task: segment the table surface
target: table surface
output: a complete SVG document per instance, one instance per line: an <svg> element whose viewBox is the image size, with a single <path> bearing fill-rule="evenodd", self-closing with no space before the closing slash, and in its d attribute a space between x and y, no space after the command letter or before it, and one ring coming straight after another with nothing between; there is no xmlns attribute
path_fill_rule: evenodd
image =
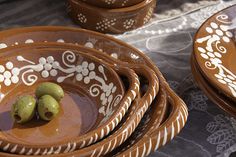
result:
<svg viewBox="0 0 236 157"><path fill-rule="evenodd" d="M144 52L153 60L160 69L171 86L187 104L189 111L189 118L185 127L180 134L164 147L156 152L151 154L150 157L211 157L229 157L230 153L236 151L236 119L232 118L227 115L212 103L196 85L191 74L189 61L192 50L193 36L201 24L209 17L216 12L226 7L236 3L236 0L226 1L225 2L216 0L212 1L203 0L199 1L195 0L159 0L155 15L151 22L147 25L137 30L120 35L114 36L130 44ZM61 0L5 0L6 3L0 0L0 29L6 29L16 27L40 25L53 25L76 26L67 15L65 11L65 1Z"/></svg>

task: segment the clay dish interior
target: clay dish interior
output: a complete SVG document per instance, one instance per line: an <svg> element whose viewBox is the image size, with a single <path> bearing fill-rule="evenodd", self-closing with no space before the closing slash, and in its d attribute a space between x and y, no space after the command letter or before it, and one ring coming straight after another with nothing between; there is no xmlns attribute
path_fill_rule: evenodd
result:
<svg viewBox="0 0 236 157"><path fill-rule="evenodd" d="M148 129L150 129L151 123L155 122L154 120L157 115L158 117L158 111L162 110L163 106L163 103L166 103L166 95L161 95L161 96L158 102L160 104L156 105L151 105L150 107L143 118L142 117L142 121L137 128L130 138L129 137L125 144L122 144L122 149L128 148L127 142L131 139L134 140L135 137L136 141L135 139L136 142L138 138L139 139L143 137L138 134L145 134ZM132 114L134 114L134 112L138 106L137 104L139 100L140 99L135 99L135 101L133 101L131 108L130 108L128 113L122 120L122 121L117 127L114 131L120 130L119 129ZM23 155L12 154L3 152L0 152L0 156L8 157L9 156L15 157L19 157ZM108 141L110 137L109 135L109 137L99 142L94 145L95 146L96 144L97 146L102 145L103 141ZM68 154L61 154L61 156L68 156ZM115 154L116 151L117 153L117 149L116 148L114 153L112 151L112 154ZM110 153L106 156L111 156L111 153ZM53 155L47 155L50 157L50 156L52 157ZM94 147L92 145L88 147ZM54 156L58 156L59 155L54 155ZM151 124L154 125L156 124ZM120 146L119 149L120 151ZM90 155L85 155L88 156ZM166 114L165 116L167 116ZM112 134L111 136L113 136ZM95 156L97 156L96 154Z"/></svg>
<svg viewBox="0 0 236 157"><path fill-rule="evenodd" d="M115 0L111 1L103 0L84 0L85 3L95 6L99 7L104 8L114 9L127 7L138 4L139 3L143 1L144 0Z"/></svg>
<svg viewBox="0 0 236 157"><path fill-rule="evenodd" d="M186 108L182 107L183 103L181 99L176 96L173 92L173 96L170 102L170 107L169 112L167 112L160 127L155 126L155 120L154 116L159 112L156 112L160 109L161 105L167 101L163 96L159 101L160 105L152 105L146 113L141 124L136 129L136 130L128 140L127 138L127 142L123 144L112 152L105 156L126 156L130 157L135 156L139 156L143 154L149 155L151 151L155 151L160 147L166 144L166 142L173 138L175 134L168 135L168 131L167 127L171 126L173 131L178 133L184 125L186 120L186 116L182 115L182 113L187 114ZM82 154L75 152L68 153L64 154L48 155L45 156L52 157L64 157L69 156L76 155L80 156ZM21 155L12 154L0 152L0 156L9 157L20 157ZM175 112L176 107L181 109L181 113L174 117L176 110ZM106 147L99 152L106 151ZM85 153L83 156L92 156ZM130 110L130 114L134 113L133 110ZM103 140L104 141L109 140L109 137ZM94 156L98 156L101 154L94 154ZM129 118L130 117L125 117L124 121L125 120ZM132 102L136 104L136 101ZM100 142L94 145L98 145ZM93 151L96 153L96 150Z"/></svg>
<svg viewBox="0 0 236 157"><path fill-rule="evenodd" d="M124 125L120 128L120 130L118 126L119 131L115 131L115 135L111 135L108 139L106 139L102 142L95 144L78 151L74 151L72 154L74 153L82 155L82 154L86 154L91 153L89 156L93 153L95 149L103 149L103 147L107 149L106 153L110 151L122 143L127 139L137 126L139 123L141 119L158 92L156 89L158 88L158 79L154 76L153 75L153 71L150 69L144 66L139 65L135 65L137 66L133 68L138 75L148 80L144 82L149 82L148 84L146 83L143 84L144 87L142 97L140 100L136 99L134 100L138 101L138 104L132 106L132 111L138 114L129 114L129 120L125 121L122 122L126 124ZM48 44L50 43L44 44L39 43L37 44L25 45L17 46L17 48L13 48L22 51L29 48L34 49L38 49L47 51L47 49L51 50L55 48L56 49L60 48L60 50L76 52L76 50L83 51L81 52L89 53L92 55L105 60L111 64L111 65L116 64L123 64L121 63L120 63L114 59L98 51L84 47L80 46L76 46L54 43L56 44ZM156 123L158 125L159 125L162 119L162 112L157 112L157 114L160 118L159 117ZM159 107L160 111L161 111L165 110L165 106L161 105ZM33 149L30 151L34 154L37 149ZM107 147L112 144L110 143L112 142L113 147ZM130 67L126 64L125 63L126 67ZM28 152L27 150L26 153ZM69 154L64 154L67 155Z"/></svg>
<svg viewBox="0 0 236 157"><path fill-rule="evenodd" d="M234 31L236 26L235 22L236 8L236 4L214 15L207 20L200 28L196 34L195 38L194 47L194 56L196 60L196 64L198 65L201 72L204 78L215 88L220 92L235 102L236 102L236 64L235 60L236 56L236 46L234 38Z"/></svg>
<svg viewBox="0 0 236 157"><path fill-rule="evenodd" d="M147 23L150 19L156 5L156 0L145 0L141 2L138 4L128 7L116 9L107 9L101 8L94 6L89 5L84 2L75 0L68 0L68 3L67 10L72 19L82 27L88 29L97 31L105 33L121 33L135 29L142 26Z"/></svg>
<svg viewBox="0 0 236 157"><path fill-rule="evenodd" d="M193 56L192 55L191 64L192 69L192 73L194 77L194 78L198 85L211 100L222 109L226 112L230 114L232 116L236 117L236 107L234 104L234 102L227 97L221 93L210 84L204 77L199 69L198 65L197 65L195 60Z"/></svg>
<svg viewBox="0 0 236 157"><path fill-rule="evenodd" d="M174 137L182 129L185 124L188 113L186 109L186 105L184 103L171 89L165 80L162 74L156 66L148 57L138 50L131 46L121 41L106 35L86 30L74 28L54 26L48 26L44 27L32 27L16 29L8 30L0 32L0 42L1 48L5 48L11 46L27 43L38 42L62 42L74 44L78 44L98 50L103 52L121 61L134 64L141 64L146 65L152 69L158 77L160 81L160 87L161 91L165 91L167 94L168 101L171 102L172 108L172 114L168 118L162 125L162 127L155 130L156 134L159 135L160 133L160 137L168 137L159 140L163 140L162 144L156 145L155 150L164 145ZM185 120L183 123L179 123L178 119L174 119L178 116L182 115ZM171 122L174 122L174 126L178 126L176 130L172 130ZM153 105L157 105L158 97L154 100ZM180 108L185 108L184 112ZM157 140L159 136L157 136L156 139ZM149 151L145 154L150 153Z"/></svg>
<svg viewBox="0 0 236 157"><path fill-rule="evenodd" d="M60 49L48 50L34 50L29 48L20 53L18 48L11 49L1 53L0 66L2 71L0 76L2 77L1 92L1 115L2 124L0 122L2 143L5 143L9 147L3 147L2 150L7 150L10 146L14 146L16 152L21 150L17 149L26 145L24 149L37 146L48 147L54 143L66 143L65 147L61 146L61 150L68 148L68 141L79 137L89 138L90 132L97 132L97 139L104 137L99 133L101 128L108 128L106 132L113 130L107 125L113 122L116 126L121 119L114 118L116 113L119 118L123 115L120 108L126 108L127 104L135 98L135 94L139 91L136 89L137 79L136 74L126 68L115 68L118 73L121 73L128 78L133 78L129 83L134 83L133 89L129 93L124 95L124 89L123 85L115 71L106 64L100 60L87 54L83 54L82 52L62 51ZM13 122L9 113L10 107L18 96L28 94L32 94L39 83L45 81L52 81L61 85L66 92L65 96L61 102L61 110L58 116L48 123L35 119L29 123L24 125L18 125ZM106 101L102 97L103 93L110 98ZM73 143L73 148L80 146ZM93 88L98 87L105 86L102 88ZM82 138L81 142L86 142ZM119 103L123 101L127 103ZM70 150L72 149L70 145Z"/></svg>

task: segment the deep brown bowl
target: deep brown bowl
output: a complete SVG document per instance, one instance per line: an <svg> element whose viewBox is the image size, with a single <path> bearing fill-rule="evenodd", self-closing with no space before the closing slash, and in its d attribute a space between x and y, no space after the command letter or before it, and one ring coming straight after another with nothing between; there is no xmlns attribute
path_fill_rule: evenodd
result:
<svg viewBox="0 0 236 157"><path fill-rule="evenodd" d="M68 0L68 7L67 9L69 14L75 22L79 24L81 27L92 30L105 33L124 33L124 32L132 30L142 26L148 22L151 18L154 11L154 9L156 5L156 0L145 0L136 5L124 8L116 9L105 9L92 6L80 1L74 0Z"/></svg>
<svg viewBox="0 0 236 157"><path fill-rule="evenodd" d="M135 5L143 1L144 0L81 0L88 4L102 8L114 9L127 7ZM78 1L80 0L76 0Z"/></svg>

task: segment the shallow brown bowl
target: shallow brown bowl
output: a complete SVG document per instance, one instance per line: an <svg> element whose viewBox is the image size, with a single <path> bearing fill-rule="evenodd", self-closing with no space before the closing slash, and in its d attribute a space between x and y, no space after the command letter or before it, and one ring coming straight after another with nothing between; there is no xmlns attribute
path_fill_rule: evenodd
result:
<svg viewBox="0 0 236 157"><path fill-rule="evenodd" d="M88 4L92 4L91 5L99 7L104 8L114 9L127 7L138 4L139 3L143 1L144 0L81 0ZM76 0L78 1L80 0Z"/></svg>
<svg viewBox="0 0 236 157"><path fill-rule="evenodd" d="M2 121L0 123L2 143L0 147L4 150L22 154L28 154L27 150L36 153L44 154L43 148L53 149L55 145L60 145L52 152L66 152L71 151L93 143L102 138L115 128L121 120L139 91L139 83L137 75L130 69L117 66L110 67L103 61L84 53L77 51L63 50L58 48L45 50L41 49L32 49L28 46L24 50L19 52L19 49L12 47L1 52L0 67L2 70L0 75L3 79L1 81L1 99L0 116ZM52 81L61 85L66 92L65 96L61 102L61 110L58 116L50 122L46 123L35 118L30 122L24 125L16 125L10 116L10 109L16 98L22 95L28 94L32 95L39 83L45 81ZM123 85L116 72L129 80L129 88L125 94Z"/></svg>
<svg viewBox="0 0 236 157"><path fill-rule="evenodd" d="M187 115L187 109L183 106L183 102L174 92L170 92L172 93L171 100L172 100L169 105L168 112L160 127L155 125L157 122L156 116L159 116L158 111L162 110L162 106L166 103L165 95L161 95L159 98L159 105L152 105L146 113L140 125L136 129L130 138L118 148L112 152L106 155L106 157L115 156L125 156L129 157L136 156L146 156L160 147L166 144L166 142L174 137L175 133L172 134L171 131L169 133L169 129L177 133L181 130L184 125L186 121ZM103 145L104 142L107 141L111 147L115 140L110 140L109 137L96 144L91 146L91 148L95 148L93 150L94 153L92 155L98 157L102 154L107 151L108 145ZM64 154L50 155L46 155L49 157L56 157L77 156L91 156L91 154L84 155L87 153L85 152L81 154L79 153L83 150L85 151L87 148L77 151ZM0 155L2 157L21 157L21 155L17 155L6 153L1 152ZM132 109L130 113L136 113ZM125 117L125 119L129 119L129 117ZM174 113L177 111L178 114Z"/></svg>
<svg viewBox="0 0 236 157"><path fill-rule="evenodd" d="M162 126L163 127L155 129L157 136L153 139L162 141L161 144L153 143L156 149L164 145L174 137L182 129L185 124L188 112L184 103L171 89L165 80L162 74L156 66L148 57L138 50L131 46L123 42L108 36L98 33L86 30L73 28L52 26L50 27L39 27L23 28L4 31L0 32L0 41L2 48L22 44L32 42L62 42L76 44L85 45L86 47L90 47L110 55L119 60L127 63L147 65L149 67L154 70L160 81L160 88L162 92L166 92L168 97L168 101L171 102L172 108L173 109L171 114ZM152 105L158 105L158 96ZM102 153L106 153L102 146L97 150L103 150ZM159 121L160 116L156 117L151 117ZM109 144L114 144L115 140L111 140ZM160 110L162 116L165 110ZM146 154L150 153L149 149L146 153ZM166 104L162 104L165 108ZM184 107L184 110L180 109ZM172 129L174 125L175 129Z"/></svg>
<svg viewBox="0 0 236 157"><path fill-rule="evenodd" d="M106 9L93 6L87 4L83 2L75 0L68 0L68 7L67 9L69 14L75 22L79 24L80 26L84 28L101 32L106 33L121 33L135 29L142 26L147 23L150 19L153 13L154 9L156 5L156 0L145 0L136 5L124 8L116 9Z"/></svg>
<svg viewBox="0 0 236 157"><path fill-rule="evenodd" d="M134 129L139 123L144 114L154 98L158 92L156 89L158 88L157 78L153 75L153 71L150 69L142 65L133 65L133 66L126 64L117 62L117 61L110 57L101 53L101 52L90 49L85 47L68 45L52 44L46 43L48 44L41 44L25 45L17 46L17 50L20 51L24 51L30 48L33 49L38 49L46 51L60 48L60 50L69 51L74 51L72 52L81 51L93 55L102 59L106 60L111 66L115 64L117 65L121 65L134 69L135 71L140 77L148 79L148 83L143 84L144 87L146 92L145 92L140 100L139 99L135 99L137 103L137 105L132 106L133 110L131 111L137 113L135 114L130 113L129 115L129 119L126 121L122 121L126 123L122 127L118 127L116 133L105 140L106 142L101 143L92 145L90 148L90 146L85 148L78 152L81 155L85 153L86 154L91 153L90 155L94 152L94 147L97 148L101 149L101 146L107 149L107 152L111 151L108 149L113 149L119 145L127 139L134 130ZM25 153L28 154L29 149L34 155L36 151L38 155L39 154L42 154L44 149L50 150L57 150L58 147L62 147L59 145L55 146L54 144L54 146L49 148L45 147L40 147L41 151L42 152L37 152L38 148L28 146L24 146ZM112 148L107 147L107 144L109 144L109 142L113 142L116 141ZM71 143L77 145L77 140L71 140ZM17 145L18 149L23 149L21 145ZM160 105L161 112L163 107L161 106ZM77 147L72 151L76 151ZM162 114L159 111L158 115ZM56 152L52 151L53 155ZM67 155L69 154L64 154Z"/></svg>

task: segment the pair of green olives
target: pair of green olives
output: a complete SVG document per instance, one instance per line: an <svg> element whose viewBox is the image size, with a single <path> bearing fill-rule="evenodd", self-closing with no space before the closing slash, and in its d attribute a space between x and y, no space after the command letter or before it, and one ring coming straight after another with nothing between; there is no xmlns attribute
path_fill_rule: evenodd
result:
<svg viewBox="0 0 236 157"><path fill-rule="evenodd" d="M48 82L44 82L38 86L35 92L36 98L38 98L38 103L37 103L35 98L34 97L29 95L20 97L13 105L12 107L11 114L14 119L17 123L22 124L27 122L31 120L34 116L37 108L38 113L41 119L48 121L52 120L59 112L60 107L58 103L64 96L64 92L62 88L58 85L54 83Z"/></svg>

